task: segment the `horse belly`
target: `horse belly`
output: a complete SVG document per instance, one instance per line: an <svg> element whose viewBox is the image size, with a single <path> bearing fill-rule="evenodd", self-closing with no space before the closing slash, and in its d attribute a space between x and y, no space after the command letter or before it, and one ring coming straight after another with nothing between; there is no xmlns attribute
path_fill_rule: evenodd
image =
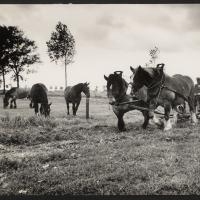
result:
<svg viewBox="0 0 200 200"><path fill-rule="evenodd" d="M170 103L174 101L176 97L175 93L168 90L163 90L163 92L162 90L158 99L158 104L162 106L163 106L167 103L170 102Z"/></svg>

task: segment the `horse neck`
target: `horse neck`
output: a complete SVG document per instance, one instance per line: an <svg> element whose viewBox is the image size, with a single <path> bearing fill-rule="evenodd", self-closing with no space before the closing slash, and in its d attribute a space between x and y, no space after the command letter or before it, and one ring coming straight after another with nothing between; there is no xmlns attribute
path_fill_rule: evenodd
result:
<svg viewBox="0 0 200 200"><path fill-rule="evenodd" d="M126 91L127 91L127 87L126 86L128 85L126 81L123 79L122 80L122 84L120 90L120 94L116 96L113 95L113 96L117 102L118 101L119 101L123 99L127 96Z"/></svg>
<svg viewBox="0 0 200 200"><path fill-rule="evenodd" d="M81 84L76 85L74 87L74 91L76 95L80 95L81 93L82 91L83 93L83 88Z"/></svg>
<svg viewBox="0 0 200 200"><path fill-rule="evenodd" d="M143 84L147 87L149 88L147 89L152 89L150 88L155 89L153 88L160 85L161 86L165 80L165 76L164 72L158 77L159 76L153 77L153 78L149 76L148 80L149 79L150 80L148 84L146 81L146 84Z"/></svg>

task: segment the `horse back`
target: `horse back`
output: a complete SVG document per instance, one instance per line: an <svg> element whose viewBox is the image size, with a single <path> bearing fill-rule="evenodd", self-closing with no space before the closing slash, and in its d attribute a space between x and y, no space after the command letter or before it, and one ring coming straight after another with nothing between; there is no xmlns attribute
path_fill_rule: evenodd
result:
<svg viewBox="0 0 200 200"><path fill-rule="evenodd" d="M64 96L66 100L66 102L72 103L73 102L77 102L81 100L81 94L78 94L74 86L73 87L71 86L67 86L64 91Z"/></svg>
<svg viewBox="0 0 200 200"><path fill-rule="evenodd" d="M48 103L47 94L47 90L46 86L39 84L34 84L31 89L30 92L30 96L33 102L36 103Z"/></svg>
<svg viewBox="0 0 200 200"><path fill-rule="evenodd" d="M181 74L176 74L171 77L170 76L166 76L166 85L170 88L187 97L189 97L189 96L194 94L194 83L192 79L188 76L180 75Z"/></svg>

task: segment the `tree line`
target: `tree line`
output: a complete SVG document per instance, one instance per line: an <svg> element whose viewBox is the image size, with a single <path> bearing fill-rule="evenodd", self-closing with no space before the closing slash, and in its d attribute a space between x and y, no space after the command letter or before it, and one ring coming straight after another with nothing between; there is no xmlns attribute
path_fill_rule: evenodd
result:
<svg viewBox="0 0 200 200"><path fill-rule="evenodd" d="M5 93L6 81L5 77L10 73L12 80L16 82L18 88L20 85L20 81L23 81L25 74L30 74L36 71L32 68L33 64L40 63L42 62L39 53L36 52L38 48L35 41L32 40L25 36L24 31L20 29L16 26L9 26L1 25L0 28L0 76L2 77L3 87L3 93ZM51 34L50 40L46 42L47 48L47 52L51 61L56 62L60 61L65 67L65 86L67 86L67 65L73 62L73 58L75 54L75 40L73 36L67 26L59 21L55 29Z"/></svg>

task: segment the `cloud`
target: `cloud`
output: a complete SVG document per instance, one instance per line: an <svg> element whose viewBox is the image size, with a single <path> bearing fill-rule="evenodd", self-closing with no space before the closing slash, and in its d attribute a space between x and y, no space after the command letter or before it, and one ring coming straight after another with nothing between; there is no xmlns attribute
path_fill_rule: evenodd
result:
<svg viewBox="0 0 200 200"><path fill-rule="evenodd" d="M120 29L124 28L126 26L124 22L116 17L115 17L111 15L107 15L105 14L104 16L104 14L98 18L96 23L101 26L104 26L111 29L111 28Z"/></svg>

